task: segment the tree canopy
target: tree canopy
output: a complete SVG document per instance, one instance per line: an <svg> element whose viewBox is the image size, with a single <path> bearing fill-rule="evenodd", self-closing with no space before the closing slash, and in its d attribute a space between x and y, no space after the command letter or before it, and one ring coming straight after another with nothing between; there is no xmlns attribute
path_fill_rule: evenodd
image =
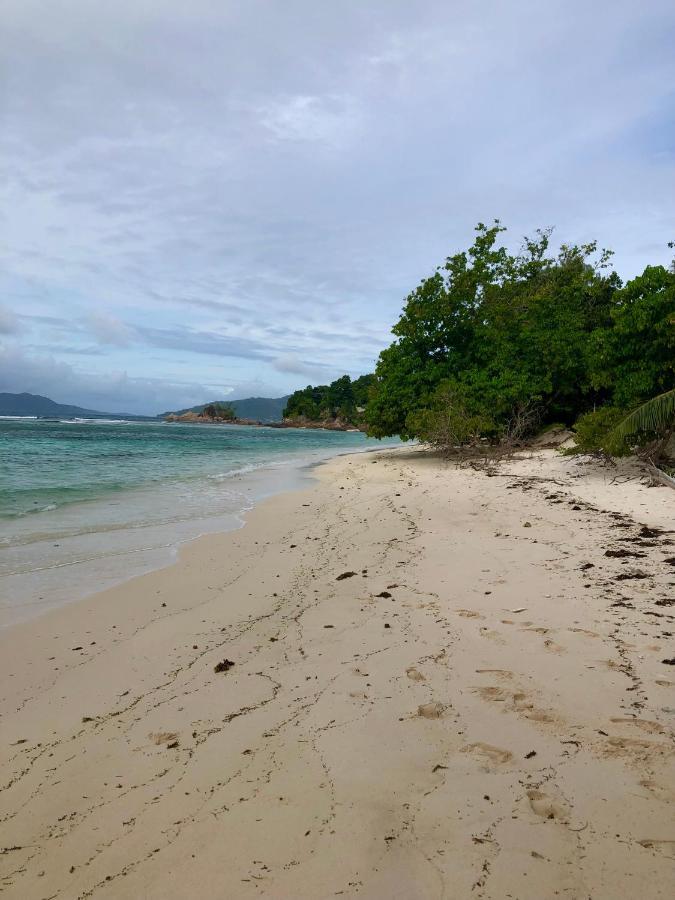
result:
<svg viewBox="0 0 675 900"><path fill-rule="evenodd" d="M627 411L657 394L675 387L675 274L661 266L651 266L624 286L610 266L612 254L594 243L563 245L557 253L550 252L550 230L539 230L533 238L525 239L519 253L510 253L499 239L505 230L497 220L491 225L478 224L472 247L448 258L407 297L402 315L392 330L397 339L380 355L365 416L370 434L425 438L436 415L447 416L449 405L488 437L498 435L526 410L536 411L539 423L558 422L573 424L580 415L604 406Z"/></svg>
<svg viewBox="0 0 675 900"><path fill-rule="evenodd" d="M215 402L206 405L201 413L205 417L227 421L231 421L236 418L236 414L232 405L228 403L219 402Z"/></svg>
<svg viewBox="0 0 675 900"><path fill-rule="evenodd" d="M368 373L352 381L347 374L327 385L309 386L292 394L288 401L283 414L286 418L303 417L312 421L321 421L339 418L346 422L358 423L368 400L369 391L375 379L374 375Z"/></svg>

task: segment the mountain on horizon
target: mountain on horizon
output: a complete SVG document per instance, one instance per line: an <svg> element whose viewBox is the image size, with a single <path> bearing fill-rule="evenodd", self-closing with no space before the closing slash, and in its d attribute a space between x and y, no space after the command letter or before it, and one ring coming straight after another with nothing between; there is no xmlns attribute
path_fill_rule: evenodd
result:
<svg viewBox="0 0 675 900"><path fill-rule="evenodd" d="M161 418L172 413L179 415L189 412L200 413L211 403L222 403L232 406L238 418L254 420L264 422L276 422L280 421L290 395L277 398L271 398L255 397L236 400L223 399L179 410L169 411L158 417Z"/></svg>
<svg viewBox="0 0 675 900"><path fill-rule="evenodd" d="M58 403L44 396L32 394L27 392L19 393L0 392L0 416L28 416L78 418L111 418L145 420L151 419L154 417L122 413L110 413L84 408L74 405Z"/></svg>
<svg viewBox="0 0 675 900"><path fill-rule="evenodd" d="M74 405L58 403L45 396L32 394L27 392L15 393L0 392L0 416L84 418L112 418L151 421L164 418L168 413L163 413L157 416L146 416L124 413L112 413L84 408ZM256 397L230 401L215 401L228 403L232 405L238 418L245 418L265 422L280 421L285 407L290 395L278 398L268 398ZM208 403L175 412L180 414L190 411L200 413Z"/></svg>

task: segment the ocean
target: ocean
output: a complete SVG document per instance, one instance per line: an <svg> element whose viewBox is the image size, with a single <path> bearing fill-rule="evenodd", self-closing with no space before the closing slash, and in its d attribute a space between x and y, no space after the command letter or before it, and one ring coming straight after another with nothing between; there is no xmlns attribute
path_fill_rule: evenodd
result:
<svg viewBox="0 0 675 900"><path fill-rule="evenodd" d="M307 484L310 465L335 455L395 444L366 438L362 433L220 425L201 425L90 420L0 419L0 627L13 624L171 562L180 544L203 534L228 530L241 526L244 513L265 496Z"/></svg>

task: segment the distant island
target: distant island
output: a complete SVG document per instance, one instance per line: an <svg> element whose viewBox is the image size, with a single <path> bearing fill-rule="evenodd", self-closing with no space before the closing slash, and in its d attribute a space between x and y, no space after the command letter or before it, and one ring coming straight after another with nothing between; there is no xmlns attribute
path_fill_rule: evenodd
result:
<svg viewBox="0 0 675 900"><path fill-rule="evenodd" d="M165 419L171 415L181 417L192 413L196 419L209 407L226 405L234 409L234 417L264 423L281 420L289 395L276 398L266 398L256 397L230 401L216 401L187 409L182 409L174 413L166 412L156 416L143 416L138 414L105 412L57 402L47 397L26 392L20 393L0 393L0 416L56 418L126 419L136 421L156 421Z"/></svg>
<svg viewBox="0 0 675 900"><path fill-rule="evenodd" d="M278 398L254 397L229 401L216 401L153 416L124 413L111 413L57 402L47 397L26 392L18 393L0 392L0 416L13 417L32 417L50 419L118 419L149 422L163 421L199 424L228 424L285 428L297 427L343 431L363 430L360 426L362 407L357 406L355 401L348 398L349 391L345 391L345 378L349 383L348 375L329 386L310 387ZM342 402L336 405L337 398L342 398ZM363 380L358 378L353 385Z"/></svg>
<svg viewBox="0 0 675 900"><path fill-rule="evenodd" d="M267 424L259 420L246 418L238 416L233 404L220 402L215 402L203 406L177 413L169 413L164 415L164 421L172 423L205 424L230 424L260 426Z"/></svg>
<svg viewBox="0 0 675 900"><path fill-rule="evenodd" d="M152 421L155 417L138 415L126 413L112 413L84 408L74 405L58 403L45 396L32 394L27 392L19 393L0 392L0 416L54 418L126 419L144 421Z"/></svg>
<svg viewBox="0 0 675 900"><path fill-rule="evenodd" d="M234 404L216 402L191 410L178 413L169 413L164 416L165 421L171 423L218 425L226 424L276 428L280 429L291 428L316 429L338 431L360 431L364 430L352 421L335 415L326 414L324 418L311 419L304 415L286 415L287 410L285 407L283 418L278 421L265 421L242 417L238 415Z"/></svg>
<svg viewBox="0 0 675 900"><path fill-rule="evenodd" d="M281 420L290 395L285 395L278 398L255 397L238 400L215 400L210 402L184 409L169 411L160 414L159 418L180 421L206 420L210 417L205 411L211 408L219 408L228 407L233 410L233 414L228 420L233 418L263 423L277 422Z"/></svg>
<svg viewBox="0 0 675 900"><path fill-rule="evenodd" d="M218 401L175 412L165 413L163 417L167 422L195 424L265 425L277 428L299 428L341 431L365 431L364 414L369 392L374 382L374 376L370 374L353 380L346 374L328 385L308 386L288 396L276 399L256 398L246 401Z"/></svg>
<svg viewBox="0 0 675 900"><path fill-rule="evenodd" d="M349 389L345 387L345 380L354 386L363 379L351 382L347 375L328 386L308 387L291 395L274 398L255 397L229 401L216 401L153 416L145 416L128 413L112 413L57 402L47 397L26 392L17 393L0 392L0 417L34 417L44 419L112 419L147 422L165 421L175 423L198 424L225 424L287 428L300 428L345 431L363 430L362 419L363 406L358 406L354 398L349 399ZM356 394L360 403L362 399L357 387Z"/></svg>

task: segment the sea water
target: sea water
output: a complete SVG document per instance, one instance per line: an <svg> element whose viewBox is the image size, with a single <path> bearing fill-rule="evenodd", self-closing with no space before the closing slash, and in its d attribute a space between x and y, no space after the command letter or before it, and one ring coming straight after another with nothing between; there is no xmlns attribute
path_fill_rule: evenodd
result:
<svg viewBox="0 0 675 900"><path fill-rule="evenodd" d="M229 530L242 524L242 515L264 496L306 484L307 466L335 455L383 446L360 433L244 426L129 421L0 419L0 626L12 624L170 562L179 544L205 533Z"/></svg>

